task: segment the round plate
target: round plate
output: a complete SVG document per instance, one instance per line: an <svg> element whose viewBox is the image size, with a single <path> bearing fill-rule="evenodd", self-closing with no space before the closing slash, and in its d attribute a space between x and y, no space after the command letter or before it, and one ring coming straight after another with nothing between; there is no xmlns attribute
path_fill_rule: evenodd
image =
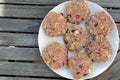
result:
<svg viewBox="0 0 120 80"><path fill-rule="evenodd" d="M93 72L90 75L83 78L81 79L87 79L92 78L102 73L111 65L114 60L117 53L119 43L119 39L117 27L115 23L114 23L114 27L115 26L113 31L110 35L106 36L108 37L113 48L112 56L111 57L107 62L95 63L94 64ZM46 35L43 29L43 27L44 19L43 22L41 24L39 32L38 41L39 48L41 55L43 51L47 45L53 42L58 42L64 45L65 45L63 40L63 36L57 37L50 37ZM89 7L91 12L90 16L94 14L96 12L105 11L108 15L109 16L110 16L113 21L114 22L114 21L107 11L100 6L95 3L88 1L86 1ZM69 79L73 79L72 73L71 72L69 68L70 67L67 67L61 70L55 70L53 69L47 64L50 69L61 76ZM66 8L69 2L69 1L65 2L64 2L60 4L51 10L52 11L54 11L58 13L64 13L62 14L66 15ZM87 22L89 19L88 17L88 20L86 20L83 24L81 24L83 28L87 30L88 32L87 28L87 25L84 23ZM69 56L73 56L73 53L71 52L69 52ZM68 24L70 28L72 24L68 23ZM85 52L84 48L82 51ZM92 38L90 34L91 40ZM76 54L75 52L74 56Z"/></svg>

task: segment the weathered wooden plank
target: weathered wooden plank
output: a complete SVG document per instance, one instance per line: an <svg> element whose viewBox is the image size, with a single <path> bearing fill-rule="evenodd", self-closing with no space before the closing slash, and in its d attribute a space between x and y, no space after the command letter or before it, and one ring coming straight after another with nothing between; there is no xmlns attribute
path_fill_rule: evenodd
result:
<svg viewBox="0 0 120 80"><path fill-rule="evenodd" d="M51 78L52 79L47 78L49 79L45 78L27 78L15 77L0 77L0 80L68 80L66 79L57 79L59 78L55 79L53 79Z"/></svg>
<svg viewBox="0 0 120 80"><path fill-rule="evenodd" d="M34 61L43 61L40 55L39 49L37 48L18 48L4 47L0 47L0 60L21 60Z"/></svg>
<svg viewBox="0 0 120 80"><path fill-rule="evenodd" d="M41 56L38 48L21 48L15 47L17 48L5 47L0 47L0 60L16 60L25 61L23 60L28 61L38 61L43 62L43 60Z"/></svg>
<svg viewBox="0 0 120 80"><path fill-rule="evenodd" d="M61 3L65 1L68 1L66 0L18 0L20 1L14 0L0 0L0 3L11 3L24 4L57 4Z"/></svg>
<svg viewBox="0 0 120 80"><path fill-rule="evenodd" d="M113 18L115 20L113 21L120 22L120 16L119 12L120 14L120 9L106 9L110 14Z"/></svg>
<svg viewBox="0 0 120 80"><path fill-rule="evenodd" d="M0 45L4 46L2 45L7 46L38 46L38 40L37 39L38 35L36 34L24 34L20 33L22 34L18 33L0 33Z"/></svg>
<svg viewBox="0 0 120 80"><path fill-rule="evenodd" d="M4 47L0 47L0 59L6 60L10 59L8 60L25 60L38 61L42 61L41 57L39 57L39 49L37 48L14 48ZM5 46L3 45L19 46L37 46L37 34L22 34L18 33L20 34L14 33L0 33L0 45L1 45ZM119 32L120 30L120 24L118 23L117 24Z"/></svg>
<svg viewBox="0 0 120 80"><path fill-rule="evenodd" d="M55 6L30 6L26 5L28 6L24 5L6 5L0 4L0 17L15 17L30 18L38 18L39 19L44 18L44 16ZM112 16L116 22L120 22L120 17L119 12L120 14L120 9L107 9L107 10Z"/></svg>
<svg viewBox="0 0 120 80"><path fill-rule="evenodd" d="M21 5L8 5L0 4L0 16L7 17L18 17L33 18L43 18L49 11L50 10L55 6L35 6Z"/></svg>
<svg viewBox="0 0 120 80"><path fill-rule="evenodd" d="M116 57L115 61L113 63L110 67L110 68L105 71L105 72L98 76L90 80L120 80L120 75L119 77L120 71L120 52L119 52Z"/></svg>
<svg viewBox="0 0 120 80"><path fill-rule="evenodd" d="M119 76L120 72L120 68L118 71L118 72L113 75L108 79L111 80L120 80L120 74Z"/></svg>
<svg viewBox="0 0 120 80"><path fill-rule="evenodd" d="M119 34L120 34L120 23L117 23L117 26Z"/></svg>
<svg viewBox="0 0 120 80"><path fill-rule="evenodd" d="M89 0L92 1L98 4L103 7L108 7L119 8L120 6L120 0Z"/></svg>
<svg viewBox="0 0 120 80"><path fill-rule="evenodd" d="M4 32L2 31L15 32L35 32L35 33L39 31L40 23L41 25L41 20L39 21L23 20L17 19L1 19L0 17L0 31ZM116 23L119 31L120 31L120 23ZM7 24L6 25L6 23L7 23ZM8 29L8 27L9 27L9 28Z"/></svg>
<svg viewBox="0 0 120 80"><path fill-rule="evenodd" d="M9 46L7 45L12 46L38 46L38 42L37 37L38 39L38 34L29 34L15 33L0 33L0 45ZM118 27L119 29L119 25L118 23Z"/></svg>
<svg viewBox="0 0 120 80"><path fill-rule="evenodd" d="M5 75L11 75L26 76L32 76L47 77L61 77L49 69L47 65L45 64L39 64L35 63L37 64L33 63L25 63L11 62L0 62L0 74Z"/></svg>
<svg viewBox="0 0 120 80"><path fill-rule="evenodd" d="M1 19L0 17L0 31L9 31L13 32L11 31L18 32L38 32L39 30L40 25L41 23L41 19L39 22L37 21L26 20L14 19ZM119 32L120 30L120 23L116 23L118 27ZM6 23L7 23L7 24L6 25ZM9 28L8 29L8 27L9 27Z"/></svg>
<svg viewBox="0 0 120 80"><path fill-rule="evenodd" d="M51 71L45 64L40 64L26 63L20 63L6 62L0 62L0 74L5 75L17 75L21 76L19 75L24 76L38 76L42 77L40 76L45 77L61 77ZM116 77L116 73L118 75L117 73L119 73L120 67L120 54L119 52L116 58L116 59L112 65L107 71L102 74L102 76L91 79L92 80L105 80L103 79L110 80L108 79L113 80L118 80L120 79L118 76L117 78L113 78L114 75ZM109 74L110 73L112 74Z"/></svg>
<svg viewBox="0 0 120 80"><path fill-rule="evenodd" d="M38 32L39 30L40 25L41 21L37 22L38 21L23 20L17 19L1 19L0 17L0 31L7 31L20 32Z"/></svg>
<svg viewBox="0 0 120 80"><path fill-rule="evenodd" d="M14 3L14 4L45 4L46 5L46 4L54 4L56 5L62 3L63 2L66 1L66 0L0 0L0 3L11 3L11 4ZM113 1L113 0L89 0L94 2L104 7L120 7L120 0L115 0ZM68 0L67 0L68 1Z"/></svg>

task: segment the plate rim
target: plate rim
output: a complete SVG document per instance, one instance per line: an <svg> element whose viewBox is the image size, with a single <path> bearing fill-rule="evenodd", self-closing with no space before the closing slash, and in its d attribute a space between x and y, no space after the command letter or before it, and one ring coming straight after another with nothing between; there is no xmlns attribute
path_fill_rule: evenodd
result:
<svg viewBox="0 0 120 80"><path fill-rule="evenodd" d="M95 4L100 7L106 12L104 13L108 13L107 14L112 20L115 26L116 27L113 27L117 29L117 32L116 32L118 36L117 35L118 40L117 43L116 47L117 45L117 50L115 54L114 59L111 61L109 62L111 62L107 68L105 70L98 74L92 77L88 78L82 78L84 79L88 79L93 78L103 73L104 72L111 66L117 55L117 51L119 50L119 41L120 43L119 39L120 41L119 36L118 28L113 18L109 13L108 11L107 11L102 7L98 4L94 2L86 0L87 3L91 3ZM51 68L46 62L42 56L42 52L40 48L40 34L41 26L42 26L44 22L44 18L46 17L44 17L39 27L38 38L38 42L39 52L41 53L39 53L41 56L46 65L55 73L58 75L60 75L62 77L70 79L72 78L65 77L61 75L54 71L55 70ZM53 9L57 7L59 5L63 4L67 2L67 3L71 1L65 1L61 3L52 8L45 16L47 16L52 10L53 12ZM82 80L81 78L80 80ZM108 38L108 35L107 36Z"/></svg>

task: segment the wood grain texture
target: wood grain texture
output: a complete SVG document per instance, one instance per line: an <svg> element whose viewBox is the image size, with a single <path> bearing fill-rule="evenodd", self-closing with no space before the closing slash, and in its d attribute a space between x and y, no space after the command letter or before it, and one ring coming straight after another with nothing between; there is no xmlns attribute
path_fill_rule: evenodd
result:
<svg viewBox="0 0 120 80"><path fill-rule="evenodd" d="M47 78L49 79L45 78L27 78L15 77L0 77L0 80L67 80L65 79L51 79Z"/></svg>
<svg viewBox="0 0 120 80"><path fill-rule="evenodd" d="M6 5L0 4L0 17L17 17L21 18L19 17L26 18L35 18L40 19L45 17L45 15L55 6L32 6L28 5L30 6L26 5ZM120 22L120 17L119 12L120 14L120 9L106 9L112 16L116 22Z"/></svg>
<svg viewBox="0 0 120 80"><path fill-rule="evenodd" d="M38 48L14 48L0 47L0 53L1 51L0 55L0 59L6 60L10 59L8 60L25 60L38 61L42 61L41 57L39 57L39 52ZM36 37L34 37L34 34L25 34L9 33L0 33L0 45L7 45L22 46L37 46L37 33L36 35L35 33ZM117 24L119 32L120 30L120 24L118 23ZM31 42L31 40L34 41L33 38L34 40L35 38L35 42L32 42L28 43L30 39ZM21 32L21 28L20 30L19 27L16 28L17 32L19 29ZM7 32L9 29L10 28L6 28ZM9 24L11 27L14 23L13 24ZM15 28L13 27L10 31ZM2 24L0 21L1 25L2 25ZM23 24L22 22L21 24ZM25 39L24 37L25 35ZM1 29L2 31L2 28ZM4 29L3 30L4 32ZM29 37L30 36L32 37Z"/></svg>
<svg viewBox="0 0 120 80"><path fill-rule="evenodd" d="M7 32L5 31L12 32L26 32L24 33L28 32L32 32L35 33L33 32L38 33L40 27L41 21L42 20L37 21L27 20L13 19L1 19L0 17L0 31L5 32L3 31ZM120 31L120 23L116 23L119 31ZM6 25L6 23L7 23L7 24ZM9 28L8 29L8 27L9 27Z"/></svg>
<svg viewBox="0 0 120 80"><path fill-rule="evenodd" d="M25 4L59 4L65 1L69 1L67 0L0 0L0 3L12 3Z"/></svg>
<svg viewBox="0 0 120 80"><path fill-rule="evenodd" d="M42 18L55 6L36 6L22 5L8 5L0 4L0 16L5 17L18 17L33 18Z"/></svg>
<svg viewBox="0 0 120 80"><path fill-rule="evenodd" d="M36 34L27 34L13 33L0 33L0 45L5 46L38 46L38 39L37 41L38 35Z"/></svg>
<svg viewBox="0 0 120 80"><path fill-rule="evenodd" d="M18 48L4 47L0 47L0 60L20 60L33 61L43 61L40 55L39 49L37 48Z"/></svg>
<svg viewBox="0 0 120 80"><path fill-rule="evenodd" d="M30 34L16 33L0 33L0 45L7 46L34 46L32 47L37 46L38 46L38 42L37 37L38 39L38 34ZM118 22L117 27L118 25L118 30L120 30L120 25ZM2 29L2 28L1 27L1 29ZM7 29L7 28L6 27L6 29ZM16 27L16 29L17 29L17 28ZM18 27L18 29L19 29L19 28ZM9 30L9 29L8 28L8 30Z"/></svg>
<svg viewBox="0 0 120 80"><path fill-rule="evenodd" d="M54 5L52 4L56 5L61 3L65 1L70 1L68 0L0 0L0 3L9 3L13 4L11 3L18 4L39 4L50 5ZM115 1L111 0L89 0L92 1L104 7L120 7L120 0L113 0Z"/></svg>
<svg viewBox="0 0 120 80"><path fill-rule="evenodd" d="M120 34L120 23L117 23L117 26L119 34Z"/></svg>
<svg viewBox="0 0 120 80"><path fill-rule="evenodd" d="M31 20L32 21L28 20L12 19L1 19L0 17L0 31L9 31L13 32L11 31L16 32L38 32L39 30L39 26L40 28L41 21L37 22L38 21L33 21Z"/></svg>
<svg viewBox="0 0 120 80"><path fill-rule="evenodd" d="M110 14L113 18L115 20L113 21L120 22L120 14L117 13L120 13L120 9L106 9Z"/></svg>
<svg viewBox="0 0 120 80"><path fill-rule="evenodd" d="M120 0L89 0L92 1L98 4L103 7L118 8L120 7Z"/></svg>
<svg viewBox="0 0 120 80"><path fill-rule="evenodd" d="M60 76L56 74L52 71L50 70L46 64L39 64L35 63L37 64L33 63L25 63L11 62L0 62L0 74L5 75L17 75L21 76L19 75L24 76L32 76L47 77L60 77Z"/></svg>

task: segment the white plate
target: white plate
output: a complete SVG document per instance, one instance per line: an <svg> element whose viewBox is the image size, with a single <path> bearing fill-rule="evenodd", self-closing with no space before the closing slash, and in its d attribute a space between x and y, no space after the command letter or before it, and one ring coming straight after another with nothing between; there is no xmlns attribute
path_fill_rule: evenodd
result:
<svg viewBox="0 0 120 80"><path fill-rule="evenodd" d="M103 63L94 63L94 68L92 73L88 76L82 79L87 79L92 78L102 73L111 65L114 60L117 53L119 43L119 39L117 27L115 23L114 22L115 27L113 31L109 36L108 34L108 37L113 48L112 56L111 57L107 62ZM43 29L43 25L44 19L43 22L41 24L39 32L38 41L40 53L42 54L42 52L48 44L49 44L56 41L57 42L58 42L65 45L63 41L63 36L59 37L53 37L55 38L51 37L48 37L45 33ZM96 12L105 11L111 18L113 20L112 18L107 11L100 6L95 3L88 1L86 1L90 9L91 13L90 15L92 15ZM72 74L68 67L65 68L61 70L55 70L48 66L48 67L56 73L63 77L70 79L74 79L73 78ZM51 10L52 11L53 11L60 13L64 13L62 14L66 15L66 8L69 1L65 2L64 2L60 4ZM87 30L87 24L86 26L84 22L83 25L82 23L83 28ZM69 56L71 56L71 52L69 52ZM82 50L83 52L85 51L83 50ZM71 26L70 24L69 27ZM88 21L87 19L86 21Z"/></svg>

